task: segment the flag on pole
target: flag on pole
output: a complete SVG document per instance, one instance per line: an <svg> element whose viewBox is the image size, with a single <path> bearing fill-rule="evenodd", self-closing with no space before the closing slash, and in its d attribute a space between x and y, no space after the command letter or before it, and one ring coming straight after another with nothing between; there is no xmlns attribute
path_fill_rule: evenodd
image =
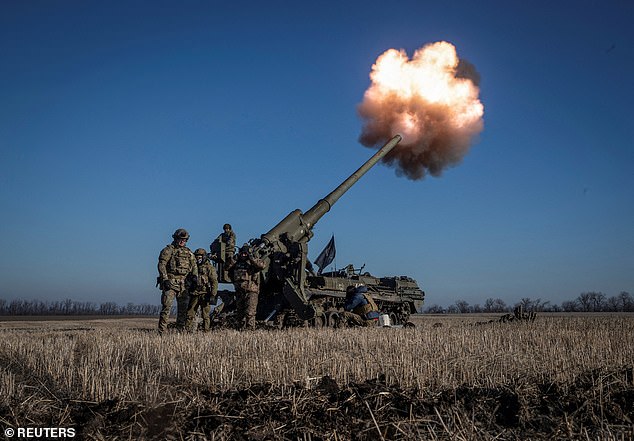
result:
<svg viewBox="0 0 634 441"><path fill-rule="evenodd" d="M334 260L336 252L334 234L333 234L330 240L326 246L315 260L314 262L319 268L318 274L321 274L324 268L326 267Z"/></svg>

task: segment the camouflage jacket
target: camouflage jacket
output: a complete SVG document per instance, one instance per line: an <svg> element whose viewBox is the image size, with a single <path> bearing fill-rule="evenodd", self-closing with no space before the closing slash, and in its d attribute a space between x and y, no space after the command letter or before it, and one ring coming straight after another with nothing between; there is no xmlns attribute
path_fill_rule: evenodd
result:
<svg viewBox="0 0 634 441"><path fill-rule="evenodd" d="M215 269L209 260L205 259L201 264L198 264L198 284L191 294L196 295L200 295L209 294L214 297L217 295L218 281Z"/></svg>
<svg viewBox="0 0 634 441"><path fill-rule="evenodd" d="M239 260L234 262L228 269L231 273L233 282L236 290L244 292L259 292L260 278L260 271L265 268L265 263L259 259L252 257L245 261Z"/></svg>
<svg viewBox="0 0 634 441"><path fill-rule="evenodd" d="M232 230L227 233L223 232L217 238L218 241L225 244L225 253L226 257L233 256L235 251L236 235Z"/></svg>
<svg viewBox="0 0 634 441"><path fill-rule="evenodd" d="M171 280L183 281L190 273L194 276L198 276L198 267L194 255L188 247L181 247L173 243L166 246L160 253L158 263L158 269L160 281Z"/></svg>

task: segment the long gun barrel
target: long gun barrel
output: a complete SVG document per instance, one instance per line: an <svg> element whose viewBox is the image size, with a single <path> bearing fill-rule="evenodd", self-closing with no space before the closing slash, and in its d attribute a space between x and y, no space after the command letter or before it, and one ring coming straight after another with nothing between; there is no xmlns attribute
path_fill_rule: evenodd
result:
<svg viewBox="0 0 634 441"><path fill-rule="evenodd" d="M397 135L392 138L378 151L356 171L325 197L319 201L303 215L300 210L296 210L290 213L286 217L267 233L261 236L265 242L271 243L277 240L285 232L290 240L299 240L302 236L306 236L310 237L310 232L319 219L330 210L333 204L348 190L371 168L381 159L391 151L402 139L401 135Z"/></svg>
<svg viewBox="0 0 634 441"><path fill-rule="evenodd" d="M333 204L367 172L371 168L400 142L402 138L400 135L396 135L389 141L356 171L334 190L305 213L303 217L305 224L310 228L326 213L329 211Z"/></svg>

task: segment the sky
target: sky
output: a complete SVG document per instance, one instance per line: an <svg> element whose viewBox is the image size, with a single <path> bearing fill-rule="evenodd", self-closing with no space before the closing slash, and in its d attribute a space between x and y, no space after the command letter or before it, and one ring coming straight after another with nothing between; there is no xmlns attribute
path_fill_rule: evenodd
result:
<svg viewBox="0 0 634 441"><path fill-rule="evenodd" d="M334 233L336 240L338 269L349 263L379 276L410 275L426 291L426 304L450 305L459 300L482 305L487 298L501 298L510 305L526 297L560 303L592 290L611 296L634 291L634 33L634 3L627 1L467 1L180 2L134 1L5 1L0 4L0 250L0 298L160 304L160 291L154 287L158 255L178 227L190 231L190 249L207 248L227 221L233 225L239 245L266 232L294 208L306 211L374 154L358 142L363 124L356 110L370 84L369 74L377 57L390 48L403 49L409 54L428 43L447 40L480 74L480 99L484 107L484 128L461 163L440 175L413 182L381 163L373 168L316 224L308 255L314 260Z"/></svg>

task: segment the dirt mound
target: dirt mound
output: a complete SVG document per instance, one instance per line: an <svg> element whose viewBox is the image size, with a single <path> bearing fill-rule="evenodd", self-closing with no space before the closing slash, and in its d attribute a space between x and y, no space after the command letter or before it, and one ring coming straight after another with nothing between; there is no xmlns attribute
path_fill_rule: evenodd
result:
<svg viewBox="0 0 634 441"><path fill-rule="evenodd" d="M455 389L437 391L401 388L398 384L387 384L383 377L366 382L341 385L327 376L306 384L283 386L258 384L239 390L217 391L180 387L173 391L175 399L154 406L111 399L98 403L70 401L57 406L66 408L64 426L76 428L78 439L128 439L301 440L454 439L556 439L599 438L630 439L634 434L634 389L632 367L611 371L595 370L578 377L573 383L531 382L524 379L495 387L476 387L465 385ZM49 425L57 419L50 408L48 414L42 408L33 424ZM16 403L11 412L18 419L27 417L19 413L28 410Z"/></svg>

